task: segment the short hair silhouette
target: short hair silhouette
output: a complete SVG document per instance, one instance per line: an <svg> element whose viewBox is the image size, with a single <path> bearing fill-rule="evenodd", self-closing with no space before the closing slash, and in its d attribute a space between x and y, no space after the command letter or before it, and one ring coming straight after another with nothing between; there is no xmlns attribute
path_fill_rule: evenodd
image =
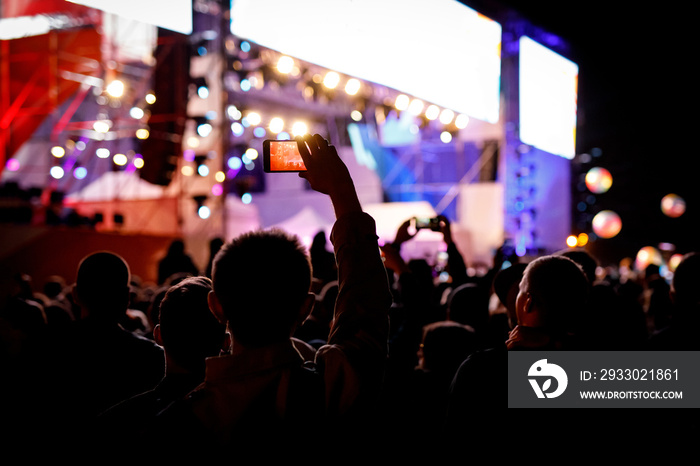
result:
<svg viewBox="0 0 700 466"><path fill-rule="evenodd" d="M212 283L210 279L202 276L186 278L168 289L160 303L159 320L159 330L161 343L169 357L176 361L184 367L193 370L204 370L204 358L217 355L221 348L225 335L225 325L221 324L210 310L208 306L208 295L212 288Z"/></svg>
<svg viewBox="0 0 700 466"><path fill-rule="evenodd" d="M117 254L107 251L99 251L89 255L80 262L78 269L75 288L80 305L88 310L91 317L109 320L117 320L128 307L130 294L130 272L129 267L125 260Z"/></svg>
<svg viewBox="0 0 700 466"><path fill-rule="evenodd" d="M581 267L574 261L564 256L558 255L549 255L535 259L528 264L523 275L523 280L527 280L528 290L548 327L559 330L570 330L576 319L587 303L589 291L589 283Z"/></svg>
<svg viewBox="0 0 700 466"><path fill-rule="evenodd" d="M246 346L257 347L268 345L289 338L300 317L299 312L308 296L311 285L312 271L309 257L298 238L280 229L272 228L243 234L223 246L214 259L212 278L214 292L228 321L229 329L234 339Z"/></svg>
<svg viewBox="0 0 700 466"><path fill-rule="evenodd" d="M689 306L694 307L700 305L700 254L693 252L684 255L681 261L675 269L671 284L671 290L673 297L675 303L681 306Z"/></svg>

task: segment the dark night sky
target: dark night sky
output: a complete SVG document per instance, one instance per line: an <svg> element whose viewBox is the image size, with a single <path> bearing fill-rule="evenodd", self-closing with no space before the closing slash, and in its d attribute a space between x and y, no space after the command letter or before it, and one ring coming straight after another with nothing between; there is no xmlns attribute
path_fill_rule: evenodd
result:
<svg viewBox="0 0 700 466"><path fill-rule="evenodd" d="M696 43L692 15L677 2L654 3L650 7L633 2L592 0L581 2L502 0L501 4L514 9L534 24L565 39L571 46L573 58L579 65L579 125L577 149L580 154L596 147L603 151L596 164L609 169L613 176L613 186L609 192L598 196L598 209L613 209L622 217L623 229L616 239L597 241L592 250L612 260L635 254L640 247L665 242L676 243L679 253L696 249L700 214L700 188L694 180L699 166L694 137L697 118L693 112L697 105L697 78L692 61L695 55L692 45ZM660 213L660 199L671 191L681 196L687 201L687 211L681 218L671 219ZM471 7L477 9L490 1L475 1Z"/></svg>

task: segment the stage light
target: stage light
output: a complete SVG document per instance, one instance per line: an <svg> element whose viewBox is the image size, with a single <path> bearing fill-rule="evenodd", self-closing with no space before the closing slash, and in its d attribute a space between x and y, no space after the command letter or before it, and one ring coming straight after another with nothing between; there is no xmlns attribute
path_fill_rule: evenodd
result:
<svg viewBox="0 0 700 466"><path fill-rule="evenodd" d="M437 119L440 113L440 108L434 104L429 106L426 110L425 115L428 120L433 120Z"/></svg>
<svg viewBox="0 0 700 466"><path fill-rule="evenodd" d="M251 89L252 85L250 81L246 78L247 79L242 79L240 82L240 87L241 91L246 92L247 92Z"/></svg>
<svg viewBox="0 0 700 466"><path fill-rule="evenodd" d="M640 249L637 253L635 260L635 266L637 270L642 271L652 264L660 266L663 262L662 256L659 250L651 246L645 246Z"/></svg>
<svg viewBox="0 0 700 466"><path fill-rule="evenodd" d="M123 82L119 79L115 79L109 83L106 89L107 93L112 97L119 98L123 96L125 90L125 86Z"/></svg>
<svg viewBox="0 0 700 466"><path fill-rule="evenodd" d="M410 102L410 98L406 95L405 94L401 94L399 95L398 95L394 103L395 108L400 111L406 110L408 107Z"/></svg>
<svg viewBox="0 0 700 466"><path fill-rule="evenodd" d="M604 210L593 216L592 225L593 230L599 237L607 239L614 237L621 231L622 223L618 214L609 210Z"/></svg>
<svg viewBox="0 0 700 466"><path fill-rule="evenodd" d="M293 136L302 136L308 133L308 126L305 122L298 121L293 124L292 131Z"/></svg>
<svg viewBox="0 0 700 466"><path fill-rule="evenodd" d="M235 122L231 124L231 129L232 133L236 136L240 136L243 135L245 130L244 126L241 123Z"/></svg>
<svg viewBox="0 0 700 466"><path fill-rule="evenodd" d="M19 170L20 166L20 164L18 160L14 158L9 158L6 163L6 169L11 172L14 172Z"/></svg>
<svg viewBox="0 0 700 466"><path fill-rule="evenodd" d="M354 121L358 122L362 120L363 116L361 112L357 110L353 110L351 113L351 117Z"/></svg>
<svg viewBox="0 0 700 466"><path fill-rule="evenodd" d="M150 135L149 129L141 128L137 130L136 130L135 134L137 138L142 140L147 139Z"/></svg>
<svg viewBox="0 0 700 466"><path fill-rule="evenodd" d="M102 158L102 159L107 158L110 156L110 152L109 149L102 147L97 149L96 150L95 154L96 152L97 157Z"/></svg>
<svg viewBox="0 0 700 466"><path fill-rule="evenodd" d="M336 88L340 81L340 75L337 73L333 71L329 71L325 76L323 80L323 83L326 88L330 89L334 89Z"/></svg>
<svg viewBox="0 0 700 466"><path fill-rule="evenodd" d="M207 122L198 123L196 131L197 133L200 137L206 137L210 135L213 130L213 128L211 124L207 121Z"/></svg>
<svg viewBox="0 0 700 466"><path fill-rule="evenodd" d="M51 148L51 153L54 157L58 158L62 158L65 154L65 150L63 147L59 146L55 146Z"/></svg>
<svg viewBox="0 0 700 466"><path fill-rule="evenodd" d="M566 242L567 246L571 248L573 248L577 246L578 242L577 236L573 235L571 235L567 237Z"/></svg>
<svg viewBox="0 0 700 466"><path fill-rule="evenodd" d="M50 175L55 179L62 179L65 173L62 167L58 166L55 166L50 169Z"/></svg>
<svg viewBox="0 0 700 466"><path fill-rule="evenodd" d="M361 82L357 79L356 78L352 78L347 81L347 82L345 86L345 92L349 95L356 95L359 91L361 86Z"/></svg>
<svg viewBox="0 0 700 466"><path fill-rule="evenodd" d="M110 128L111 128L112 122L108 120L99 120L95 122L94 121L93 128L94 130L99 133L104 133L102 134L109 132Z"/></svg>
<svg viewBox="0 0 700 466"><path fill-rule="evenodd" d="M133 161L134 166L138 169L143 168L143 167L145 163L143 158L141 157L135 157Z"/></svg>
<svg viewBox="0 0 700 466"><path fill-rule="evenodd" d="M242 113L240 111L237 107L233 105L229 105L227 108L227 114L230 119L234 120L238 120L242 117Z"/></svg>
<svg viewBox="0 0 700 466"><path fill-rule="evenodd" d="M255 126L260 124L262 120L261 115L256 112L252 112L251 110L245 117L245 121L247 121L250 125Z"/></svg>
<svg viewBox="0 0 700 466"><path fill-rule="evenodd" d="M156 97L155 94L151 93L150 93L145 96L145 100L148 104L152 105L156 101Z"/></svg>
<svg viewBox="0 0 700 466"><path fill-rule="evenodd" d="M607 169L600 167L593 167L585 174L585 183L587 188L592 192L598 194L607 192L613 184L612 176Z"/></svg>
<svg viewBox="0 0 700 466"><path fill-rule="evenodd" d="M577 238L577 246L579 247L583 247L587 244L589 240L589 236L585 233L580 233Z"/></svg>
<svg viewBox="0 0 700 466"><path fill-rule="evenodd" d="M129 112L130 116L135 119L140 120L144 115L144 110L138 107L132 107Z"/></svg>
<svg viewBox="0 0 700 466"><path fill-rule="evenodd" d="M216 182L217 181L218 183L222 183L226 180L226 176L224 172L222 171L217 171L214 176Z"/></svg>
<svg viewBox="0 0 700 466"><path fill-rule="evenodd" d="M204 177L208 176L209 172L209 169L207 165L203 164L197 167L197 172L200 176Z"/></svg>
<svg viewBox="0 0 700 466"><path fill-rule="evenodd" d="M244 193L241 197L241 201L245 204L250 204L252 201L252 195L249 193Z"/></svg>
<svg viewBox="0 0 700 466"><path fill-rule="evenodd" d="M201 219L206 219L210 217L211 212L208 206L200 206L197 211L198 215Z"/></svg>
<svg viewBox="0 0 700 466"><path fill-rule="evenodd" d="M284 129L284 122L281 118L277 117L275 117L271 119L269 124L269 128L271 132L276 134L280 132Z"/></svg>
<svg viewBox="0 0 700 466"><path fill-rule="evenodd" d="M118 153L113 156L113 163L119 166L123 166L127 164L128 160L125 154Z"/></svg>
<svg viewBox="0 0 700 466"><path fill-rule="evenodd" d="M241 158L234 156L230 158L229 157L227 164L230 169L235 170L233 171L238 170L242 167L243 163L241 159Z"/></svg>
<svg viewBox="0 0 700 466"><path fill-rule="evenodd" d="M662 198L661 205L661 209L663 213L667 216L671 218L677 218L681 216L685 213L686 208L686 204L684 199L679 196L675 194L668 194Z"/></svg>
<svg viewBox="0 0 700 466"><path fill-rule="evenodd" d="M87 175L87 169L84 167L76 167L73 171L73 176L77 179L81 180L85 178Z"/></svg>
<svg viewBox="0 0 700 466"><path fill-rule="evenodd" d="M452 110L448 109L444 109L441 113L439 117L439 120L442 124L447 125L451 123L453 121L454 117L454 113Z"/></svg>
<svg viewBox="0 0 700 466"><path fill-rule="evenodd" d="M257 150L253 148L248 148L245 153L245 155L250 161L257 159L259 154Z"/></svg>
<svg viewBox="0 0 700 466"><path fill-rule="evenodd" d="M188 177L193 175L194 173L194 169L193 167L189 165L186 165L181 168L181 174Z"/></svg>
<svg viewBox="0 0 700 466"><path fill-rule="evenodd" d="M465 114L461 114L456 117L455 122L455 126L459 129L465 129L469 122L469 116Z"/></svg>
<svg viewBox="0 0 700 466"><path fill-rule="evenodd" d="M419 99L413 99L410 103L408 109L409 113L415 116L416 116L420 115L423 110L424 106L425 105L423 101Z"/></svg>
<svg viewBox="0 0 700 466"><path fill-rule="evenodd" d="M452 141L452 135L451 133L447 131L443 131L440 135L440 138L443 143L448 143Z"/></svg>
<svg viewBox="0 0 700 466"><path fill-rule="evenodd" d="M282 55L278 60L277 65L277 69L280 73L285 74L289 74L293 69L295 65L294 61L291 57Z"/></svg>

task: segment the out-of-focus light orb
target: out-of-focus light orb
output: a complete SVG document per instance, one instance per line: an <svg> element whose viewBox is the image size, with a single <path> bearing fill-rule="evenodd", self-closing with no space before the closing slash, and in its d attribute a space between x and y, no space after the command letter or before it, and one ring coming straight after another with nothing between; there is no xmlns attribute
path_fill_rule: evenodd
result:
<svg viewBox="0 0 700 466"><path fill-rule="evenodd" d="M223 183L226 179L226 174L222 171L217 171L214 176L216 182L221 183Z"/></svg>
<svg viewBox="0 0 700 466"><path fill-rule="evenodd" d="M243 163L241 159L241 158L234 156L230 158L229 157L227 164L231 170L238 170L242 167Z"/></svg>
<svg viewBox="0 0 700 466"><path fill-rule="evenodd" d="M593 216L592 225L593 230L599 237L607 239L615 237L621 230L622 226L622 221L618 214L610 210L604 210Z"/></svg>
<svg viewBox="0 0 700 466"><path fill-rule="evenodd" d="M363 116L361 112L357 110L353 110L350 115L353 120L358 122L362 120Z"/></svg>
<svg viewBox="0 0 700 466"><path fill-rule="evenodd" d="M223 186L220 184L214 184L211 189L212 195L217 196L221 196L223 193Z"/></svg>
<svg viewBox="0 0 700 466"><path fill-rule="evenodd" d="M147 139L150 135L149 129L141 128L137 130L136 130L135 134L137 138L142 140Z"/></svg>
<svg viewBox="0 0 700 466"><path fill-rule="evenodd" d="M196 148L199 147L200 143L199 137L191 136L187 139L187 143L188 147L192 148Z"/></svg>
<svg viewBox="0 0 700 466"><path fill-rule="evenodd" d="M244 134L245 129L243 125L242 124L238 122L234 122L231 126L232 133L236 136L240 136Z"/></svg>
<svg viewBox="0 0 700 466"><path fill-rule="evenodd" d="M583 247L588 244L589 238L589 236L585 233L580 233L577 238L577 246L579 247Z"/></svg>
<svg viewBox="0 0 700 466"><path fill-rule="evenodd" d="M244 193L241 197L241 201L245 204L250 204L252 201L252 195L249 193Z"/></svg>
<svg viewBox="0 0 700 466"><path fill-rule="evenodd" d="M607 192L611 188L613 180L611 174L606 168L599 167L592 168L586 173L585 180L586 187L592 192L598 194Z"/></svg>
<svg viewBox="0 0 700 466"><path fill-rule="evenodd" d="M325 76L323 80L323 82L324 86L330 89L334 89L339 84L340 80L340 75L337 73L333 71L329 71Z"/></svg>
<svg viewBox="0 0 700 466"><path fill-rule="evenodd" d="M155 94L151 93L150 93L145 96L145 99L147 103L152 105L156 101L156 97Z"/></svg>
<svg viewBox="0 0 700 466"><path fill-rule="evenodd" d="M431 105L426 109L425 115L428 120L434 120L438 118L440 114L440 108L436 105Z"/></svg>
<svg viewBox="0 0 700 466"><path fill-rule="evenodd" d="M98 120L93 124L93 128L96 132L101 133L106 133L110 130L111 126L111 122L107 120Z"/></svg>
<svg viewBox="0 0 700 466"><path fill-rule="evenodd" d="M132 107L129 112L130 116L135 119L139 120L144 117L144 112L141 108L137 107Z"/></svg>
<svg viewBox="0 0 700 466"><path fill-rule="evenodd" d="M203 164L202 164L197 167L197 173L201 176L205 177L208 176L209 172L209 169L207 165Z"/></svg>
<svg viewBox="0 0 700 466"><path fill-rule="evenodd" d="M347 82L345 86L345 92L349 95L356 95L359 91L361 87L361 83L358 79L354 78L350 78Z"/></svg>
<svg viewBox="0 0 700 466"><path fill-rule="evenodd" d="M439 120L440 122L445 125L449 124L453 121L454 117L455 116L453 111L449 109L445 109L440 113Z"/></svg>
<svg viewBox="0 0 700 466"><path fill-rule="evenodd" d="M410 103L408 108L408 112L413 115L417 116L421 114L425 105L423 101L419 99L413 99Z"/></svg>
<svg viewBox="0 0 700 466"><path fill-rule="evenodd" d="M277 65L277 69L280 73L285 74L289 74L293 69L295 65L293 58L288 56L284 55L278 59Z"/></svg>
<svg viewBox="0 0 700 466"><path fill-rule="evenodd" d="M128 161L126 155L120 153L113 155L113 161L116 165L121 166L122 166L126 165L127 161Z"/></svg>
<svg viewBox="0 0 700 466"><path fill-rule="evenodd" d="M262 120L262 119L259 113L255 112L249 112L245 117L245 119L250 125L255 126L259 124Z"/></svg>
<svg viewBox="0 0 700 466"><path fill-rule="evenodd" d="M669 258L668 263L668 267L671 272L675 272L676 269L684 257L683 254L674 254Z"/></svg>
<svg viewBox="0 0 700 466"><path fill-rule="evenodd" d="M203 219L206 219L210 217L211 212L208 206L202 206L198 208L198 216Z"/></svg>
<svg viewBox="0 0 700 466"><path fill-rule="evenodd" d="M110 152L109 149L102 147L97 149L96 150L96 155L100 158L107 158L110 156Z"/></svg>
<svg viewBox="0 0 700 466"><path fill-rule="evenodd" d="M573 235L569 235L566 240L566 243L568 247L573 248L577 246L578 242L577 236Z"/></svg>
<svg viewBox="0 0 700 466"><path fill-rule="evenodd" d="M394 104L395 108L400 111L406 110L408 107L410 102L410 98L406 95L405 94L401 94L397 96L397 97Z"/></svg>
<svg viewBox="0 0 700 466"><path fill-rule="evenodd" d="M264 127L259 126L255 128L254 127L253 133L255 137L260 138L264 138L267 132L266 131Z"/></svg>
<svg viewBox="0 0 700 466"><path fill-rule="evenodd" d="M13 158L9 158L6 163L6 169L11 172L18 171L20 167L20 163L17 159Z"/></svg>
<svg viewBox="0 0 700 466"><path fill-rule="evenodd" d="M451 133L447 131L443 131L440 135L440 138L443 143L448 143L452 141L452 135Z"/></svg>
<svg viewBox="0 0 700 466"><path fill-rule="evenodd" d="M248 148L245 153L245 155L248 159L249 160L253 160L257 159L258 155L259 155L258 151L254 148Z"/></svg>
<svg viewBox="0 0 700 466"><path fill-rule="evenodd" d="M302 136L308 133L308 125L305 123L300 121L294 123L292 129L292 135L295 136Z"/></svg>
<svg viewBox="0 0 700 466"><path fill-rule="evenodd" d="M284 129L284 122L282 118L278 117L275 117L270 120L269 128L271 132L276 134L280 132Z"/></svg>
<svg viewBox="0 0 700 466"><path fill-rule="evenodd" d="M238 120L242 117L242 113L240 111L236 106L232 105L231 105L227 107L227 114L230 119L234 120Z"/></svg>
<svg viewBox="0 0 700 466"><path fill-rule="evenodd" d="M661 205L661 209L664 214L669 217L673 218L677 218L681 216L685 213L686 208L686 204L684 199L679 196L675 194L668 194L662 198Z"/></svg>
<svg viewBox="0 0 700 466"><path fill-rule="evenodd" d="M73 176L77 179L81 180L85 178L87 175L87 169L84 167L76 167L73 172Z"/></svg>
<svg viewBox="0 0 700 466"><path fill-rule="evenodd" d="M637 253L635 260L635 266L639 271L646 269L650 264L659 265L659 266L663 264L663 260L661 252L657 248L650 246L645 246L640 249Z"/></svg>
<svg viewBox="0 0 700 466"><path fill-rule="evenodd" d="M291 140L291 138L290 134L284 131L282 131L277 134L277 139L280 140Z"/></svg>
<svg viewBox="0 0 700 466"><path fill-rule="evenodd" d="M55 179L62 179L65 173L62 167L58 166L55 166L50 169L50 175Z"/></svg>
<svg viewBox="0 0 700 466"><path fill-rule="evenodd" d="M143 158L141 157L135 157L133 161L134 166L139 169L143 167L145 163Z"/></svg>
<svg viewBox="0 0 700 466"><path fill-rule="evenodd" d="M121 80L115 79L109 83L106 89L108 94L113 97L118 98L123 96L125 88L124 84Z"/></svg>
<svg viewBox="0 0 700 466"><path fill-rule="evenodd" d="M455 122L455 126L459 129L465 129L469 122L469 116L465 114L461 114L456 117Z"/></svg>
<svg viewBox="0 0 700 466"><path fill-rule="evenodd" d="M65 150L63 147L59 146L55 146L51 148L51 153L54 157L59 158L63 157L65 154Z"/></svg>
<svg viewBox="0 0 700 466"><path fill-rule="evenodd" d="M181 168L181 174L184 176L192 176L194 173L194 169L193 167L189 165L186 165Z"/></svg>
<svg viewBox="0 0 700 466"><path fill-rule="evenodd" d="M210 135L213 130L213 126L209 123L208 122L203 124L198 125L196 130L198 135L201 137L206 137Z"/></svg>

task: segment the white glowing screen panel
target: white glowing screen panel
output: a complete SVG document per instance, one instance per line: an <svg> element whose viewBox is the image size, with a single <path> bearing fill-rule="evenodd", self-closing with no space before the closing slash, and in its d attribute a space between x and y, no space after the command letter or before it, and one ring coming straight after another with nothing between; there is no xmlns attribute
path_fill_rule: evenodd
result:
<svg viewBox="0 0 700 466"><path fill-rule="evenodd" d="M524 143L550 153L570 159L575 156L576 129L577 117L578 65L527 37L523 35L519 42L520 51L519 86L520 140Z"/></svg>
<svg viewBox="0 0 700 466"><path fill-rule="evenodd" d="M73 3L81 4L93 8L134 20L160 27L184 34L191 34L193 29L192 20L192 0L94 0L67 0Z"/></svg>
<svg viewBox="0 0 700 466"><path fill-rule="evenodd" d="M332 1L310 0L291 2L287 0L231 0L231 31L234 35L307 62L388 87L469 116L493 123L498 122L500 97L501 41L502 29L500 24L453 0L336 0Z"/></svg>

